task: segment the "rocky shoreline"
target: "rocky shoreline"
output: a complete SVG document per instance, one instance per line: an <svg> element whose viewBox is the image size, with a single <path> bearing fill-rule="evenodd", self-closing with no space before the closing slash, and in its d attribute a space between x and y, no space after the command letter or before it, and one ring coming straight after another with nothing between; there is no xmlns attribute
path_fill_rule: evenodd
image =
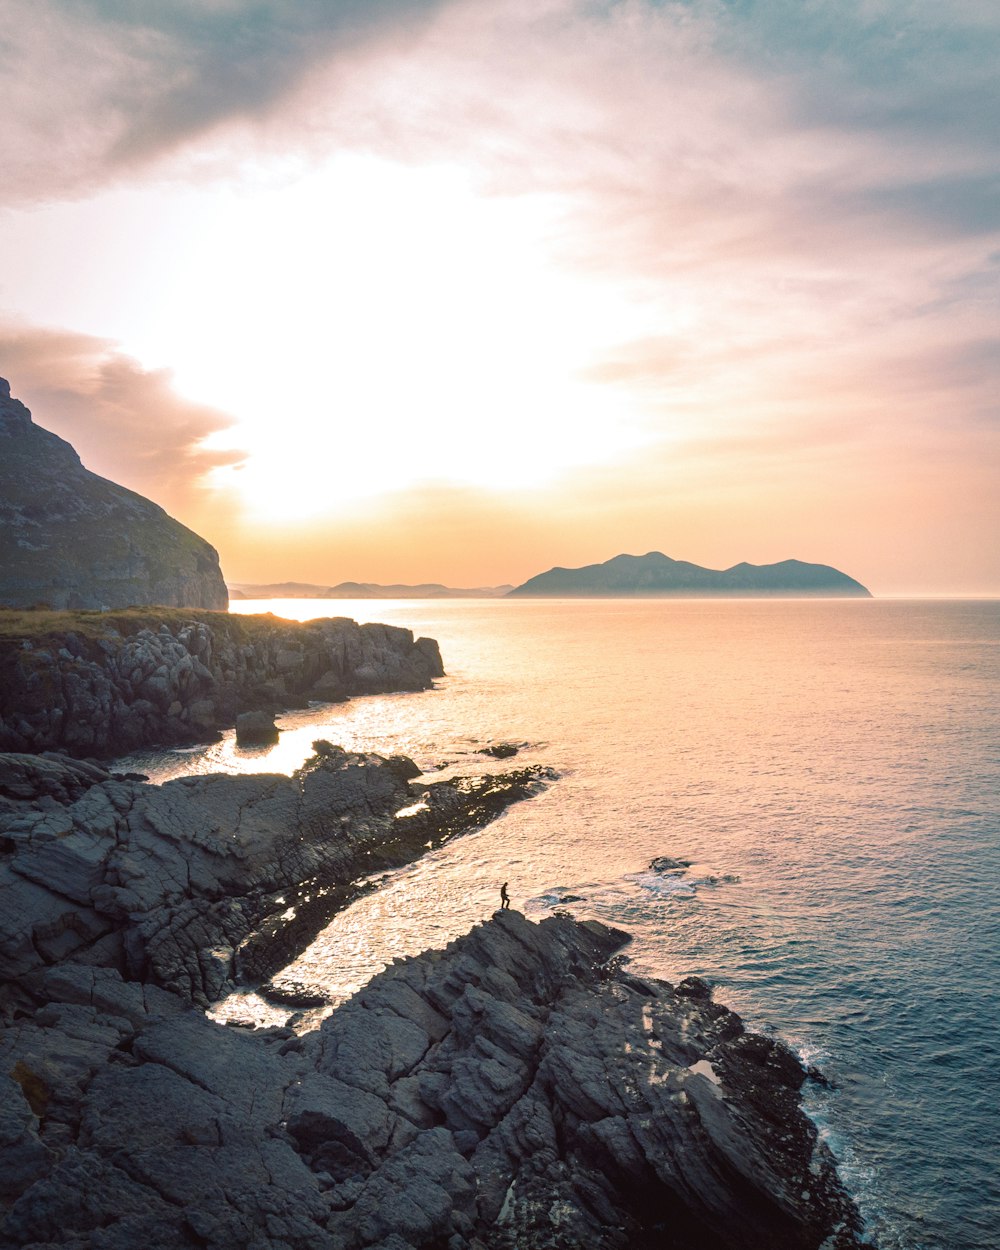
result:
<svg viewBox="0 0 1000 1250"><path fill-rule="evenodd" d="M423 783L418 768L408 757L353 754L319 741L314 755L296 774L204 775L153 785L57 755L0 754L0 970L8 1003L27 991L46 968L73 963L111 969L127 980L158 986L205 1007L244 979L261 980L288 963L373 874L410 862L447 839L487 823L507 805L533 793L553 775L535 766L496 775Z"/></svg>
<svg viewBox="0 0 1000 1250"><path fill-rule="evenodd" d="M153 786L60 756L0 756L0 1247L213 1250L500 1250L585 1247L601 1250L851 1250L859 1245L857 1215L798 1100L803 1068L781 1044L753 1035L694 978L675 987L630 975L617 955L626 934L556 916L536 926L516 912L500 912L445 949L394 963L312 1032L225 1028L198 1011L245 974L257 978L288 961L364 874L414 858L431 844L483 823L548 780L538 769L426 785L408 759L356 755L320 743L317 754L297 776L198 777Z"/></svg>
<svg viewBox="0 0 1000 1250"><path fill-rule="evenodd" d="M310 700L334 702L354 695L428 689L444 672L437 643L399 627L333 617L300 623L273 617L160 608L112 613L44 614L0 613L0 752L61 751L76 757L106 759L142 748L187 744L211 738L219 729L233 726L241 713L307 705Z"/></svg>
<svg viewBox="0 0 1000 1250"><path fill-rule="evenodd" d="M693 977L675 987L630 975L619 952L628 935L560 914L538 924L503 910L448 947L394 963L314 1029L224 1027L204 1011L234 988L260 984L293 960L345 902L377 884L380 874L488 821L555 778L541 766L432 781L407 757L351 753L324 741L295 775L190 775L157 786L85 758L142 745L190 740L246 710L379 690L426 688L442 670L437 644L402 630L332 619L299 625L265 617L130 612L0 645L0 744L21 748L0 754L0 1249L9 1250L363 1250L857 1250L859 1218L799 1101L806 1072L782 1045L752 1034ZM504 760L518 749L504 743L484 752Z"/></svg>

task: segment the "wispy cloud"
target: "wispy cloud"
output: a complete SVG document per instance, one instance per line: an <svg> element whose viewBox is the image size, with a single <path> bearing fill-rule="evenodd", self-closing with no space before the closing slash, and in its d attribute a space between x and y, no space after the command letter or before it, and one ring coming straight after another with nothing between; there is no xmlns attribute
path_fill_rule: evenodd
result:
<svg viewBox="0 0 1000 1250"><path fill-rule="evenodd" d="M0 133L0 157L5 171L4 200L13 202L80 192L127 174L226 123L263 120L321 64L326 66L375 42L393 47L406 42L437 9L441 0L260 0L252 4L231 0L173 0L168 4L151 4L141 0L6 0L0 42L0 74L6 122Z"/></svg>
<svg viewBox="0 0 1000 1250"><path fill-rule="evenodd" d="M103 340L82 334L29 328L0 330L0 374L12 381L12 392L32 410L35 422L72 442L86 467L150 497L173 513L193 510L200 480L214 467L238 464L245 456L241 451L214 451L202 446L204 438L233 424L233 417L185 398L174 391L169 370L147 370Z"/></svg>
<svg viewBox="0 0 1000 1250"><path fill-rule="evenodd" d="M0 63L9 120L0 142L8 203L82 194L118 179L165 176L193 187L218 178L292 182L344 153L362 153L398 168L449 168L493 204L545 204L544 265L642 312L594 345L575 377L619 425L642 427L641 453L589 468L575 461L550 500L548 561L518 503L511 503L518 542L548 564L613 554L579 549L611 532L617 549L663 546L693 559L778 558L789 526L814 537L818 550L793 553L835 560L837 542L860 557L881 543L880 569L901 568L909 523L914 574L926 553L961 550L968 584L1000 584L997 546L983 536L1000 531L996 436L1000 382L1000 165L994 131L1000 111L1000 7L987 0L844 0L836 5L800 0L492 0L184 2L155 6L135 0L9 0ZM129 470L180 487L212 462L198 439L225 420L171 399L167 378L116 358L108 343L52 335L46 358L20 353L33 385L64 393L85 437L84 398L97 400L101 428L118 420ZM307 343L320 352L337 286L324 278L308 325L297 326L293 299L253 307L254 326L231 336L237 364L254 330L258 344ZM398 293L383 265L372 323L384 335L371 376L392 377L407 349L392 309L433 339L435 328L418 282ZM446 545L447 521L464 512L485 534L502 505L444 493L409 498L406 531ZM463 327L493 326L475 339L477 376L516 378L487 282L461 313ZM292 238L305 252L306 193L289 219L264 215L257 272L280 272ZM567 439L574 417L556 402L527 416L529 396L518 414L543 443ZM169 412L162 450L152 454L122 414L157 402ZM459 446L453 415L420 423L424 445ZM403 193L377 217L388 241L405 237ZM727 526L758 542L757 550L717 551ZM471 427L482 408L472 379L456 408ZM506 580L515 570L462 571L464 580ZM333 221L333 208L316 193L313 214ZM407 580L405 570L382 567L378 580ZM316 266L335 250L323 244L310 253ZM391 543L391 522L366 530ZM253 268L238 266L233 281L252 283ZM440 335L441 371L447 373L447 336Z"/></svg>

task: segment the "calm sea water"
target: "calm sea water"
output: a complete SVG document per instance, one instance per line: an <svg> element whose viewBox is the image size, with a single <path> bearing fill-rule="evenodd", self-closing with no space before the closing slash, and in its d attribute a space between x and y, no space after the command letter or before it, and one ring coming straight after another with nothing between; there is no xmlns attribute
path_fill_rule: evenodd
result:
<svg viewBox="0 0 1000 1250"><path fill-rule="evenodd" d="M428 769L446 760L459 772L504 768L475 752L492 741L525 743L518 760L552 765L562 778L537 799L517 805L497 822L390 876L382 890L344 911L286 975L346 996L393 957L449 941L496 907L500 882L508 880L515 906L536 918L559 906L625 927L636 937L629 950L635 969L674 979L698 973L755 1027L774 1030L837 1082L834 1092L810 1087L809 1108L827 1137L874 1235L886 1250L995 1250L1000 1244L997 1119L1000 1096L1000 603L899 601L511 601L238 603L233 610L274 610L285 616L343 615L402 624L438 639L449 675L433 692L363 699L285 717L281 743L271 751L240 752L231 737L207 750L129 759L159 779L182 772L213 770L289 771L303 761L317 736L357 749L406 752ZM682 876L652 873L650 860L665 855L692 861Z"/></svg>

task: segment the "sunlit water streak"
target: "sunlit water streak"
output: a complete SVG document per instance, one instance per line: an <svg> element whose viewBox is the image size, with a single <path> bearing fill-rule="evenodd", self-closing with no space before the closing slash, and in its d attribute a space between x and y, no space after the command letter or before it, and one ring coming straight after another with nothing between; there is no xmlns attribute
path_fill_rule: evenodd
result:
<svg viewBox="0 0 1000 1250"><path fill-rule="evenodd" d="M545 794L387 878L384 888L342 912L286 975L345 997L392 958L444 943L493 911L501 881L509 880L515 906L538 918L559 905L630 929L633 967L672 979L694 972L716 983L718 996L758 1027L773 1028L838 1082L836 1092L809 1091L810 1107L841 1160L843 1171L885 1250L996 1250L1000 1213L995 1157L1000 946L1000 604L995 602L515 601L289 602L267 604L286 616L344 615L403 624L439 640L449 675L433 692L361 699L284 717L281 743L272 750L242 752L230 737L208 749L127 760L160 780L176 773L219 770L290 771L321 736L352 749L410 753L425 769L450 760L463 772L504 768L475 752L490 740L526 743L516 762L549 764L563 775ZM649 862L662 854L693 861L683 877L649 874Z"/></svg>

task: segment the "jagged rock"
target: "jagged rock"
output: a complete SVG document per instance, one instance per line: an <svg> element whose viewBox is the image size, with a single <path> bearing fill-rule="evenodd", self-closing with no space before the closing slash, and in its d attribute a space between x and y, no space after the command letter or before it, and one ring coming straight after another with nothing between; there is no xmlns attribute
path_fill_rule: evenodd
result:
<svg viewBox="0 0 1000 1250"><path fill-rule="evenodd" d="M530 795L550 775L536 768L485 778L466 778L419 787L423 808L417 816L396 816L414 804L409 782L420 771L408 758L353 754L321 741L318 753L296 775L189 776L157 786L115 777L103 769L64 758L0 757L0 886L0 976L25 983L51 964L97 964L166 988L201 1004L219 998L239 972L261 980L289 962L357 888L352 883L382 868L408 862L449 837L480 826L513 801Z"/></svg>
<svg viewBox="0 0 1000 1250"><path fill-rule="evenodd" d="M228 1031L166 996L149 1003L113 974L49 972L38 991L52 1000L0 1032L0 1067L17 1073L0 1091L0 1160L12 1161L0 1190L0 1243L13 1248L154 1245L159 1249L350 1250L570 1250L859 1250L858 1218L812 1125L799 1108L800 1064L779 1043L745 1032L740 1019L706 996L678 995L667 983L628 977L612 957L627 936L594 922L552 918L536 926L514 911L502 911L445 949L395 963L329 1017L318 1032L295 1038L290 1030ZM120 1002L129 1016L104 1013Z"/></svg>
<svg viewBox="0 0 1000 1250"><path fill-rule="evenodd" d="M298 623L267 616L231 616L221 613L190 614L165 611L112 613L72 618L74 627L35 630L31 613L21 614L0 640L0 750L35 753L57 749L75 756L107 757L143 747L205 741L217 727L233 725L239 712L271 711L315 697L317 681L331 697L428 688L444 672L436 641L414 638L410 630L378 624L359 625L343 617Z"/></svg>
<svg viewBox="0 0 1000 1250"><path fill-rule="evenodd" d="M26 608L41 603L53 608L102 609L148 604L226 609L228 596L215 549L148 499L86 470L70 443L32 423L30 411L11 396L7 380L0 382L0 605Z"/></svg>

